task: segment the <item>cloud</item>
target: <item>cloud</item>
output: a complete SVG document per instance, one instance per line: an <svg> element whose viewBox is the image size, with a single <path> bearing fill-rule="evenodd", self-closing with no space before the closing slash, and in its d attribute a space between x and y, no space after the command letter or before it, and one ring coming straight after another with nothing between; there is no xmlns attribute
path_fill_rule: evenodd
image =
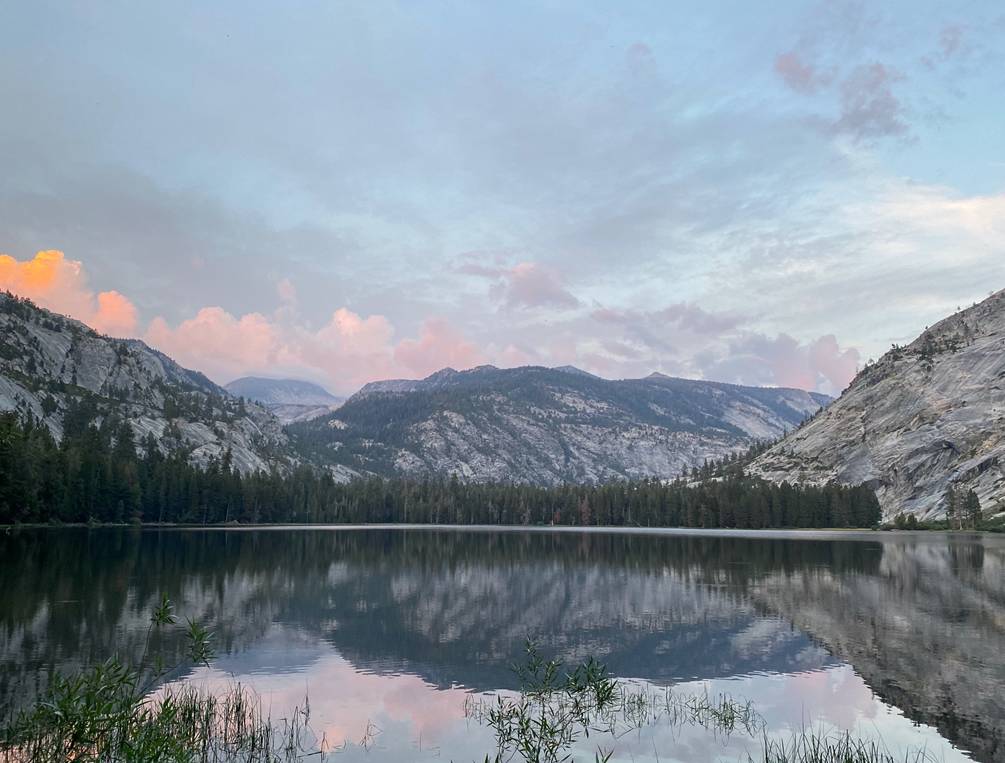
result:
<svg viewBox="0 0 1005 763"><path fill-rule="evenodd" d="M593 310L591 316L595 322L619 327L625 339L646 349L645 356L651 357L653 352L664 354L684 354L699 350L709 338L720 337L735 329L741 317L726 313L711 313L694 304L686 303L676 303L660 309L647 311L615 309L602 307ZM631 356L624 342L618 342L619 354L625 357Z"/></svg>
<svg viewBox="0 0 1005 763"><path fill-rule="evenodd" d="M854 193L838 198L809 194L802 200L804 215L802 221L775 222L747 231L740 245L747 255L721 265L709 275L716 285L715 299L705 305L741 311L751 308L751 295L757 295L758 316L749 325L765 334L789 333L805 341L834 332L843 344L858 347L863 358L876 357L894 344L912 341L924 328L952 312L957 305L968 304L1005 285L1005 194L967 195L947 186L921 184L907 179L880 178L859 184Z"/></svg>
<svg viewBox="0 0 1005 763"><path fill-rule="evenodd" d="M476 253L462 257L463 262L454 269L458 272L492 280L490 294L509 309L527 308L531 309L544 308L572 309L580 305L580 301L562 285L559 273L554 269L539 263L523 261L512 266L504 266L493 264L485 265L480 262L481 257Z"/></svg>
<svg viewBox="0 0 1005 763"><path fill-rule="evenodd" d="M903 75L891 68L880 63L857 66L840 85L840 116L832 127L836 132L848 134L855 140L866 140L875 138L906 135L909 131L903 104L893 91L893 84L904 79Z"/></svg>
<svg viewBox="0 0 1005 763"><path fill-rule="evenodd" d="M829 77L823 75L812 65L805 62L797 52L791 51L777 56L774 65L774 70L792 90L802 94L813 94L821 87L829 84Z"/></svg>
<svg viewBox="0 0 1005 763"><path fill-rule="evenodd" d="M502 291L505 296L505 302L510 307L520 307L537 308L544 307L571 308L579 305L579 300L561 285L559 277L555 271L536 263L522 262L502 274L504 285Z"/></svg>
<svg viewBox="0 0 1005 763"><path fill-rule="evenodd" d="M282 374L317 379L336 391L351 391L367 381L396 374L399 370L394 360L393 328L384 316L377 315L364 317L344 307L335 310L324 325L313 331L287 310L281 309L271 316L251 313L237 317L218 307L202 308L194 317L172 327L161 317L153 319L144 339L183 364L203 371L221 383L241 375L256 373Z"/></svg>
<svg viewBox="0 0 1005 763"><path fill-rule="evenodd" d="M810 122L825 128L827 132L849 136L857 142L886 137L903 137L909 133L905 105L894 91L894 85L906 77L896 69L879 62L855 66L841 79L838 90L838 117L832 120L816 117ZM813 95L829 88L836 76L834 71L824 73L814 64L809 62L798 52L792 51L776 56L774 70L791 90L802 95ZM951 35L948 39L942 39L943 50L955 51L959 38Z"/></svg>
<svg viewBox="0 0 1005 763"><path fill-rule="evenodd" d="M441 318L434 318L425 321L421 334L417 339L406 339L399 343L394 351L395 361L414 375L425 376L444 367L459 369L469 368L484 362L485 357L478 348L445 320Z"/></svg>
<svg viewBox="0 0 1005 763"><path fill-rule="evenodd" d="M944 60L947 60L955 56L964 50L964 28L957 24L948 24L940 30L939 41L940 51Z"/></svg>
<svg viewBox="0 0 1005 763"><path fill-rule="evenodd" d="M205 307L194 316L172 328L162 317L154 318L144 336L148 343L164 352L183 365L195 368L218 380L226 381L249 370L264 370L276 363L281 344L279 333L276 328L264 315L253 313L236 318L220 307Z"/></svg>
<svg viewBox="0 0 1005 763"><path fill-rule="evenodd" d="M297 292L295 286L287 276L278 281L276 285L277 294L282 302L289 305L297 303Z"/></svg>
<svg viewBox="0 0 1005 763"><path fill-rule="evenodd" d="M739 337L729 343L727 352L707 365L706 371L716 378L751 385L770 385L820 391L836 394L845 388L857 373L861 354L854 348L842 349L833 335L824 336L804 344L785 333L772 337L753 332Z"/></svg>
<svg viewBox="0 0 1005 763"><path fill-rule="evenodd" d="M393 325L382 315L362 316L344 307L335 310L328 321L318 329L312 329L281 309L271 316L254 313L236 317L217 306L200 310L196 316L173 327L160 317L153 320L144 339L183 364L203 371L220 382L251 373L281 374L318 379L335 391L350 392L369 381L394 377L423 377L446 366L465 369L486 361L476 345L443 318L430 318L425 321L418 336L395 341Z"/></svg>
<svg viewBox="0 0 1005 763"><path fill-rule="evenodd" d="M841 348L832 334L804 343L783 332L773 337L746 328L743 316L731 313L715 313L687 303L678 303L653 311L629 311L600 308L591 313L594 324L593 335L602 337L588 357L590 365L609 374L617 374L618 370L640 373L645 368L686 376L759 386L781 386L835 393L846 387L859 368L859 352L853 348ZM617 334L611 334L610 328L617 328Z"/></svg>
<svg viewBox="0 0 1005 763"><path fill-rule="evenodd" d="M994 123L1002 53L1000 12L970 6L936 13L839 0L728 18L708 7L672 20L658 4L626 10L613 27L595 12L539 3L531 23L513 24L522 11L504 3L478 14L448 11L432 31L418 5L312 17L312 25L284 15L227 19L226 40L215 20L168 14L151 26L148 10L70 8L56 18L41 4L24 3L10 17L11 38L24 43L1 51L0 102L33 104L22 116L0 123L0 248L26 253L49 241L86 261L91 283L114 287L173 332L211 305L230 315L214 317L222 336L256 327L243 316L261 314L275 330L278 349L257 356L339 385L372 374L410 373L397 343L421 343L426 319L438 315L493 362L575 363L614 375L638 375L655 368L693 375L710 374L699 355L712 345L714 359L739 326L715 332L655 314L666 304L699 304L712 316L744 315L746 328L769 337L793 336L802 346L832 333L872 355L1005 278L998 225L967 194L1001 191L993 139L981 125ZM902 189L890 200L878 182L903 177L908 185L945 184L948 202ZM352 346L346 318L319 339L338 307L368 326L371 344ZM605 324L590 316L596 305L642 312L637 323ZM236 368L227 348L190 360ZM464 277L454 269L457 252L483 252ZM387 45L356 45L377 19ZM80 25L100 27L108 44L93 48ZM706 55L709 29L727 43L713 60ZM293 48L298 55L261 58L255 51ZM77 312L96 321L98 297ZM116 332L129 327L129 310L119 311ZM137 25L154 30L153 39L137 39ZM947 115L937 126L924 118L935 112ZM18 65L38 51L37 66Z"/></svg>
<svg viewBox="0 0 1005 763"><path fill-rule="evenodd" d="M859 353L840 346L832 335L804 344L783 333L773 339L743 328L747 319L739 313L707 310L685 301L649 311L598 306L586 312L572 311L563 320L549 320L546 329L534 319L524 325L514 322L505 342L475 342L443 315L424 319L416 335L398 339L393 323L383 314L363 315L343 306L333 311L322 325L314 327L298 313L296 293L288 278L275 283L279 304L272 313L252 312L236 315L221 306L207 306L175 324L158 315L141 331L134 304L114 290L95 295L87 287L83 264L51 250L24 262L0 255L0 285L57 311L68 313L104 332L141 337L185 366L199 370L221 383L242 375L260 373L315 379L338 392L350 392L371 380L396 377L423 377L446 366L462 369L489 362L506 367L531 363L551 365L574 363L601 375L620 377L643 376L654 370L699 378L839 391L855 372ZM568 303L555 276L533 263L512 265L478 266L499 284L506 304L529 307ZM925 196L924 217L960 216L960 210ZM980 209L963 215L968 225L980 229L993 209ZM901 201L900 215L914 214L912 206Z"/></svg>
<svg viewBox="0 0 1005 763"><path fill-rule="evenodd" d="M119 336L139 336L183 365L202 371L220 383L248 373L281 373L317 379L338 391L352 391L367 381L394 376L423 376L449 364L464 369L485 360L477 348L444 318L431 318L423 323L419 336L395 342L393 325L382 315L363 316L344 307L336 309L321 327L313 329L296 313L296 292L288 278L280 279L275 286L281 305L272 315L251 312L236 316L218 305L199 308L193 316L173 324L159 315L142 331L135 305L117 290L94 294L88 287L83 262L67 259L61 251L39 251L33 259L21 262L7 255L0 255L0 288L31 299L41 306L74 317L103 333Z"/></svg>
<svg viewBox="0 0 1005 763"><path fill-rule="evenodd" d="M87 323L100 332L111 336L124 337L132 336L135 332L138 324L138 316L137 309L130 300L115 290L98 293L97 298L97 311L88 318L81 318Z"/></svg>
<svg viewBox="0 0 1005 763"><path fill-rule="evenodd" d="M20 261L8 255L0 254L0 288L30 299L42 306L57 312L66 314L87 324L102 333L118 336L133 336L137 328L137 310L131 301L117 291L106 291L95 294L88 286L81 261L67 260L62 252L54 250L38 251L32 260Z"/></svg>

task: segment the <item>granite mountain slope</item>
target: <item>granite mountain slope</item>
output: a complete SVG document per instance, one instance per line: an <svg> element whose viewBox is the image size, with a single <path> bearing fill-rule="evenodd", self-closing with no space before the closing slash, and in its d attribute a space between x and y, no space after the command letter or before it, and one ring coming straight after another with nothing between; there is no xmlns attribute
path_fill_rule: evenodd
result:
<svg viewBox="0 0 1005 763"><path fill-rule="evenodd" d="M819 415L756 459L750 471L771 480L819 484L834 481L847 484L865 483L874 488L887 518L902 512L928 519L945 515L944 495L948 486L975 490L987 512L1002 511L1005 493L1005 291L1000 291L981 303L949 317L924 331L910 346L892 348L878 362L865 368L838 400Z"/></svg>
<svg viewBox="0 0 1005 763"><path fill-rule="evenodd" d="M345 398L334 396L319 385L306 381L291 379L276 379L257 377L242 377L225 385L225 389L233 395L257 402L272 412L284 424L308 420L329 414L336 409L344 402Z"/></svg>
<svg viewBox="0 0 1005 763"><path fill-rule="evenodd" d="M105 337L79 322L38 307L30 302L0 291L0 410L14 411L42 422L58 440L62 437L64 416L71 410L98 423L112 415L130 422L138 443L151 434L163 452L183 448L193 463L202 464L231 452L233 465L244 473L289 463L288 440L278 420L260 405L240 401L199 373L186 369L140 341Z"/></svg>
<svg viewBox="0 0 1005 763"><path fill-rule="evenodd" d="M829 397L799 390L756 388L654 375L643 379L611 381L569 368L524 367L506 370L485 366L462 372L447 368L421 380L392 380L368 384L332 415L288 428L298 447L318 462L340 464L359 471L388 475L454 474L463 479L481 481L508 481L549 484L654 476L671 478L705 462L744 449L755 441L777 438L828 403Z"/></svg>

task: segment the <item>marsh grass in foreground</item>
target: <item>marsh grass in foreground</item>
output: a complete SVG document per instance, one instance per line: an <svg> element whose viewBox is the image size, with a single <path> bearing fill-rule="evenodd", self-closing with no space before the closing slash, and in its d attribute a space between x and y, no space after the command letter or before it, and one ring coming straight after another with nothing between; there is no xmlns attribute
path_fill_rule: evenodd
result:
<svg viewBox="0 0 1005 763"><path fill-rule="evenodd" d="M746 756L747 763L931 763L935 760L924 751L908 751L901 758L890 753L880 742L822 731L804 731L784 741L767 736L765 722L749 701L739 702L727 694L681 694L670 687L660 690L644 685L613 679L602 664L591 658L567 673L559 661L542 659L534 645L528 641L526 664L514 667L522 685L519 694L488 699L469 699L465 706L466 716L494 729L498 749L494 757L485 756L484 763L561 763L574 760L572 747L592 736L599 740L593 753L594 763L605 763L614 757L616 740L633 731L661 724L675 728L698 726L722 738L741 733L753 743L759 736L763 740L761 757Z"/></svg>
<svg viewBox="0 0 1005 763"><path fill-rule="evenodd" d="M155 657L153 670L145 664L133 669L112 660L72 677L56 676L39 702L12 719L0 733L0 763L36 763L74 760L89 763L289 763L332 760L345 747L332 749L311 730L309 702L291 710L285 718L272 719L254 692L237 684L217 694L184 684L152 692L153 685L168 672ZM545 660L530 642L525 663L514 668L520 681L520 692L493 699L468 699L464 715L495 732L496 750L484 763L558 763L576 760L572 748L588 739L595 744L594 763L612 761L618 739L631 731L666 723L672 727L698 726L718 735L742 734L753 743L764 734L765 724L749 702L739 702L726 695L689 695L616 680L593 658L567 671L559 660ZM748 763L926 763L935 760L922 750L895 757L878 742L824 732L805 731L784 742L764 735L761 756L747 756ZM191 660L207 664L212 656L212 632L190 621L186 629ZM169 601L164 599L151 618L151 632L177 624Z"/></svg>
<svg viewBox="0 0 1005 763"><path fill-rule="evenodd" d="M302 761L310 753L325 752L323 743L319 745L309 730L309 705L294 709L288 718L273 720L264 713L259 699L253 692L239 685L218 695L187 686L167 689L155 698L147 698L137 689L137 675L112 661L72 678L57 677L44 698L35 707L17 717L0 737L0 762L21 763L40 761L175 761L187 763Z"/></svg>
<svg viewBox="0 0 1005 763"><path fill-rule="evenodd" d="M924 750L912 750L898 756L888 750L881 741L858 739L847 733L834 733L802 731L787 740L765 739L763 757L758 759L764 763L935 763L938 759Z"/></svg>
<svg viewBox="0 0 1005 763"><path fill-rule="evenodd" d="M728 734L739 728L754 736L764 725L749 703L738 703L726 694L713 698L706 696L678 695L669 688L661 692L616 680L593 657L566 673L560 661L543 659L533 644L528 642L526 664L513 667L520 680L521 690L515 697L501 696L492 701L487 699L469 699L464 707L466 716L491 727L495 733L497 745L496 762L517 758L528 763L550 763L571 759L568 751L581 739L600 735L609 745L630 731L661 723L673 726L697 725L717 733ZM595 754L596 760L607 761L613 754L613 747L604 748L601 742Z"/></svg>

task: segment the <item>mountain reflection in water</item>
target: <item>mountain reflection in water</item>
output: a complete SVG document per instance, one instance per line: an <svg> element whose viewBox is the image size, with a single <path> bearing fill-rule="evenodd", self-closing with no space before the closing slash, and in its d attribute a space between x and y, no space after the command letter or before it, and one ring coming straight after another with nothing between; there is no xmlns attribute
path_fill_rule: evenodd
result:
<svg viewBox="0 0 1005 763"><path fill-rule="evenodd" d="M313 704L322 684L343 691L375 692L396 680L396 701L434 711L437 702L459 709L465 692L515 688L511 665L521 660L525 638L571 662L593 654L617 675L660 684L701 680L718 684L740 676L755 706L778 686L771 676L798 676L799 702L845 703L835 686L849 679L846 663L883 699L917 722L928 724L982 761L1002 756L1005 716L1005 542L990 538L930 534L796 535L776 537L666 533L476 532L425 529L155 530L39 529L0 537L0 704L20 704L34 696L52 669L72 670L117 654L136 660L142 653L150 611L163 592L176 601L178 615L200 619L216 628L218 657L213 666L220 673L254 677L271 691L288 691L283 676L299 676L297 691L310 679ZM167 639L164 650L180 660L181 640ZM334 731L356 732L340 720ZM823 679L829 690L812 689Z"/></svg>

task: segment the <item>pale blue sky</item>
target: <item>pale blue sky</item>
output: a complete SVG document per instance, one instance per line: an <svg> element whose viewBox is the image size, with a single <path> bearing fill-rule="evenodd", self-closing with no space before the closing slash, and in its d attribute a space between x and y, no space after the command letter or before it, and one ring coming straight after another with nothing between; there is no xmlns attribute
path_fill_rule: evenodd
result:
<svg viewBox="0 0 1005 763"><path fill-rule="evenodd" d="M139 309L139 334L222 380L239 372L295 373L344 391L377 374L420 374L440 362L575 363L607 375L641 375L652 370L746 382L839 388L850 348L872 357L951 310L1005 286L1005 7L998 2L802 3L464 2L254 3L0 2L0 251L25 262L41 249L58 249L82 263L91 289L123 292ZM178 325L209 305L234 318L261 312L274 344L260 354L221 359L209 343L197 351ZM381 320L358 338L374 344L377 357L324 328L338 309ZM163 316L156 335L146 324Z"/></svg>

